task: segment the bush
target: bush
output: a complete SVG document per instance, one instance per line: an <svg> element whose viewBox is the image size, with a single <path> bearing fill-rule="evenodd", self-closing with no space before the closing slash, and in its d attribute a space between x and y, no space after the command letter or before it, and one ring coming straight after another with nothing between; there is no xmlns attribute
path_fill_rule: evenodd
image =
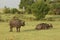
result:
<svg viewBox="0 0 60 40"><path fill-rule="evenodd" d="M5 7L3 11L5 13L10 13L10 9L6 7Z"/></svg>
<svg viewBox="0 0 60 40"><path fill-rule="evenodd" d="M48 15L55 15L55 14L51 9L48 13Z"/></svg>
<svg viewBox="0 0 60 40"><path fill-rule="evenodd" d="M54 21L56 20L51 17L50 17L45 20L50 21Z"/></svg>
<svg viewBox="0 0 60 40"><path fill-rule="evenodd" d="M0 22L4 22L4 21L0 15Z"/></svg>
<svg viewBox="0 0 60 40"><path fill-rule="evenodd" d="M32 10L34 13L34 15L38 21L39 20L45 18L45 17L48 13L49 9L48 5L46 4L42 1L41 2L35 3L32 5Z"/></svg>
<svg viewBox="0 0 60 40"><path fill-rule="evenodd" d="M19 11L15 8L13 8L9 11L14 14L15 13Z"/></svg>

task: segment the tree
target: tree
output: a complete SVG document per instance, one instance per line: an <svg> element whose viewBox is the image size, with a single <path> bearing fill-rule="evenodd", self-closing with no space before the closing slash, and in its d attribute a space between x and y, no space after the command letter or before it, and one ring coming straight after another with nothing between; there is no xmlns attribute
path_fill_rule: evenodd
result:
<svg viewBox="0 0 60 40"><path fill-rule="evenodd" d="M43 2L45 1L42 1L35 3L31 6L32 8L33 13L34 11L34 16L35 16L37 20L42 19L48 14L49 8L47 4L45 3Z"/></svg>
<svg viewBox="0 0 60 40"><path fill-rule="evenodd" d="M50 4L50 8L54 13L56 15L60 15L60 1L59 0L55 0L51 2L53 3Z"/></svg>
<svg viewBox="0 0 60 40"><path fill-rule="evenodd" d="M53 11L55 12L55 15L60 15L60 4L56 3L52 6L54 7Z"/></svg>
<svg viewBox="0 0 60 40"><path fill-rule="evenodd" d="M3 12L4 10L4 13L10 13L10 8L7 8L5 5Z"/></svg>
<svg viewBox="0 0 60 40"><path fill-rule="evenodd" d="M19 8L23 9L24 6L25 10L26 11L28 11L26 12L31 13L31 6L34 2L34 0L21 0L20 5L19 3Z"/></svg>
<svg viewBox="0 0 60 40"><path fill-rule="evenodd" d="M14 14L15 13L19 11L15 8L13 8L9 11Z"/></svg>

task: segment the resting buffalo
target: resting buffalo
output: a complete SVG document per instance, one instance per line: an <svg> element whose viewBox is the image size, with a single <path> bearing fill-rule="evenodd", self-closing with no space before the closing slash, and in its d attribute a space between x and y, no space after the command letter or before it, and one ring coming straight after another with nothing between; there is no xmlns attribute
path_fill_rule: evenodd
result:
<svg viewBox="0 0 60 40"><path fill-rule="evenodd" d="M42 23L40 24L38 24L35 29L39 30L44 29L48 29L53 27L52 24Z"/></svg>
<svg viewBox="0 0 60 40"><path fill-rule="evenodd" d="M10 26L10 32L12 32L14 27L16 27L17 32L21 32L20 31L21 26L24 26L25 25L25 21L20 20L16 17L13 17L10 22L9 24Z"/></svg>

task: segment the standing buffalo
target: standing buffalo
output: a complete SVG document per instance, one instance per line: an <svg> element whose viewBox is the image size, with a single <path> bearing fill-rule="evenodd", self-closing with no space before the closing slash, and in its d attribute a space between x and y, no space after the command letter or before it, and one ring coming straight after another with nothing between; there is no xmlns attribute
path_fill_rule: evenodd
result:
<svg viewBox="0 0 60 40"><path fill-rule="evenodd" d="M10 32L14 31L13 30L13 27L16 27L17 32L21 32L20 31L21 26L24 26L25 25L25 21L20 20L16 17L13 17L13 20L12 18L9 24L10 26Z"/></svg>
<svg viewBox="0 0 60 40"><path fill-rule="evenodd" d="M38 24L35 29L39 30L44 29L48 29L53 27L52 24L42 23L40 24Z"/></svg>

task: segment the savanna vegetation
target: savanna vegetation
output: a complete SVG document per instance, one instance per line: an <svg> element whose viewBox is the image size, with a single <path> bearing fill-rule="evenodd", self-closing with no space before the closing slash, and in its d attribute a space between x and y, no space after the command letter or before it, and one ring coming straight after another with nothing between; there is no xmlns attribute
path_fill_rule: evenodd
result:
<svg viewBox="0 0 60 40"><path fill-rule="evenodd" d="M60 40L60 4L59 0L58 1L54 0L55 1L45 0L28 0L30 1L26 0L21 0L21 3L19 5L19 9L15 8L10 8L4 7L3 11L1 12L0 13L0 40ZM15 30L17 29L13 28L13 32L9 32L10 28L9 30L10 25L9 27L9 22L11 19L12 18L15 16L18 17L20 19L25 21L25 26L23 27L21 27L21 32L16 32ZM36 25L40 23L50 23L54 26L53 27L52 29L44 30L35 30Z"/></svg>

